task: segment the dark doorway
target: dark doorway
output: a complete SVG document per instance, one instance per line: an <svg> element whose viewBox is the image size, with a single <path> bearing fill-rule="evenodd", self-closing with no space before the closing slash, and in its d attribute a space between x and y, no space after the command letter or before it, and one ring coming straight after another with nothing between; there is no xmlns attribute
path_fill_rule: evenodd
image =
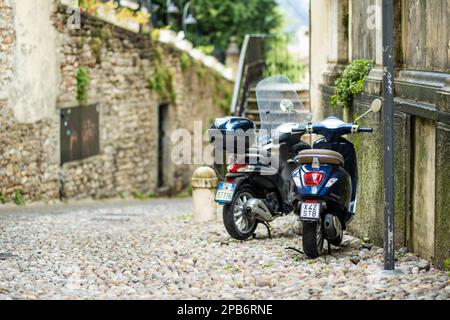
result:
<svg viewBox="0 0 450 320"><path fill-rule="evenodd" d="M158 166L157 183L157 187L159 192L163 191L162 189L167 188L166 170L165 169L169 167L169 157L170 153L169 146L169 128L168 124L169 116L169 104L161 104L158 109Z"/></svg>

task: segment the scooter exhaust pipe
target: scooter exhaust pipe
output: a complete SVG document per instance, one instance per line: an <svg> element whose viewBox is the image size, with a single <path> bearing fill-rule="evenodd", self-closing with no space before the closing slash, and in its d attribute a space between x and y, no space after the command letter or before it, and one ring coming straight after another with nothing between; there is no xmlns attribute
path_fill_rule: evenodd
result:
<svg viewBox="0 0 450 320"><path fill-rule="evenodd" d="M328 237L328 239L333 240L340 236L342 232L342 227L340 222L337 216L331 214L327 214L325 217L324 222L324 230Z"/></svg>
<svg viewBox="0 0 450 320"><path fill-rule="evenodd" d="M247 214L252 214L259 220L266 222L270 222L274 220L274 217L269 209L263 200L257 199L249 199L244 205L244 209Z"/></svg>

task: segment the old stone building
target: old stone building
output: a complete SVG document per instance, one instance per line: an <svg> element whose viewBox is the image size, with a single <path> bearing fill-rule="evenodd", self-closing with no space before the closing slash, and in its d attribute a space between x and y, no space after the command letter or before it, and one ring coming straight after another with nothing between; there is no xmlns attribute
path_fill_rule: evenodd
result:
<svg viewBox="0 0 450 320"><path fill-rule="evenodd" d="M395 45L395 169L396 243L398 247L407 247L421 256L439 263L450 256L450 127L450 2L446 0L395 0ZM313 0L311 4L311 91L312 107L318 120L333 113L349 119L364 112L375 98L382 97L382 0ZM357 214L353 230L361 236L369 236L372 241L382 244L383 236L383 126L381 114L369 116L363 121L364 125L375 128L376 133L352 138L356 145L359 163L360 178ZM336 78L340 76L348 63L359 58L374 60L376 65L366 81L363 94L356 97L350 110L338 110L330 107L330 96L334 94Z"/></svg>
<svg viewBox="0 0 450 320"><path fill-rule="evenodd" d="M185 128L192 133L195 121L202 121L205 128L212 118L223 113L232 85L230 81L173 46L153 40L150 34L140 34L125 30L86 14L81 15L81 28L70 28L71 11L58 1L45 0L31 1L0 0L0 193L2 201L10 199L19 193L28 201L41 201L63 198L101 198L163 192L177 193L187 187L193 165L176 166L170 159L171 133L177 128Z"/></svg>

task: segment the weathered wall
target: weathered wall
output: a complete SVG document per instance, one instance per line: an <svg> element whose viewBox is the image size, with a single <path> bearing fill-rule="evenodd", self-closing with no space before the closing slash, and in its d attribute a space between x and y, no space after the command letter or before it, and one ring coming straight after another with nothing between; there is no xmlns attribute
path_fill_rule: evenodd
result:
<svg viewBox="0 0 450 320"><path fill-rule="evenodd" d="M441 268L443 265L443 261L450 257L450 218L449 214L450 208L450 147L449 143L450 139L450 125L441 123L438 122L436 138L436 143L439 147L436 151L436 205L435 228L436 260Z"/></svg>
<svg viewBox="0 0 450 320"><path fill-rule="evenodd" d="M404 58L405 67L423 70L429 70L450 71L450 8L450 4L448 0L435 0L431 1L415 0L403 0L403 36Z"/></svg>
<svg viewBox="0 0 450 320"><path fill-rule="evenodd" d="M310 51L315 54L310 54L310 92L311 106L315 121L321 119L323 114L322 98L320 88L322 81L322 72L325 70L328 59L328 50L326 50L329 41L328 28L328 18L327 14L328 10L329 2L328 0L316 0L311 2L311 15L318 18L311 20L311 31L310 29L311 39L315 39L311 43L311 47Z"/></svg>
<svg viewBox="0 0 450 320"><path fill-rule="evenodd" d="M412 188L412 229L411 246L414 251L424 257L431 260L434 256L435 236L435 178L435 168L436 128L434 122L426 119L416 118L414 121L413 131L414 145L412 164L413 175Z"/></svg>
<svg viewBox="0 0 450 320"><path fill-rule="evenodd" d="M27 15L23 7L17 8L12 0L0 0L0 150L0 195L10 196L18 190L25 192L25 199L53 199L58 197L58 141L57 136L59 132L57 123L58 117L54 108L52 116L31 123L28 121L36 115L43 115L48 105L42 98L44 94L36 91L31 76L24 75L26 71L25 67L30 64L29 56L39 59L39 55L35 55L30 52L36 44L34 39L27 45L23 40L30 37L21 26L19 30L15 30L16 22L15 17L20 16L22 20ZM16 117L29 107L29 97L33 97L35 109L30 117L22 121ZM52 75L41 74L40 82L46 82ZM22 90L20 95L17 90ZM29 6L33 9L34 5ZM36 70L37 67L30 70ZM48 71L56 71L52 69Z"/></svg>
<svg viewBox="0 0 450 320"><path fill-rule="evenodd" d="M351 60L358 59L364 57L368 59L376 60L377 53L376 28L376 13L374 9L377 2L376 0L369 0L363 1L353 0L350 1L351 23L350 33L351 43ZM372 25L374 27L369 29L368 24Z"/></svg>
<svg viewBox="0 0 450 320"><path fill-rule="evenodd" d="M14 29L12 26L14 22L13 15L13 9L10 0L0 0L0 100L7 100L7 88L10 84L14 70L13 67L14 51L16 40L16 35Z"/></svg>
<svg viewBox="0 0 450 320"><path fill-rule="evenodd" d="M212 118L223 114L221 106L232 88L232 84L214 72L192 60L181 59L182 52L170 46L153 42L149 34L136 34L116 27L87 15L82 15L82 29L68 29L66 8L62 6L49 6L50 0L37 11L44 16L37 19L43 23L22 22L30 15L30 11L16 1L0 0L0 111L0 139L2 151L0 155L0 194L9 198L20 188L26 201L57 199L60 195L65 198L103 198L135 193L157 193L157 170L165 170L165 185L171 193L179 192L188 185L193 166L176 166L169 160L163 168L158 168L158 107L162 104L169 104L165 142L170 147L170 135L173 130L181 127L193 131L193 120L202 121L204 130ZM76 72L81 65L89 69L88 104L97 104L100 116L100 154L80 161L74 161L60 166L60 109L79 106L76 96ZM148 88L148 80L162 64L172 76L172 87L176 97L173 101ZM49 39L41 39L33 34L49 35ZM30 76L23 76L24 68L32 71ZM24 98L26 89L33 91ZM20 31L21 35L17 36L14 30Z"/></svg>
<svg viewBox="0 0 450 320"><path fill-rule="evenodd" d="M394 57L396 66L395 105L395 145L394 153L396 226L395 235L396 247L405 246L427 259L432 260L442 267L443 260L450 257L450 235L448 203L449 197L448 171L450 139L448 134L450 122L450 76L448 59L449 36L448 1L402 0L395 0L394 33L395 40ZM376 243L382 244L384 227L383 218L383 122L380 114L367 116L361 124L375 129L375 133L368 135L356 135L351 138L357 150L360 183L358 189L357 217L352 224L351 229L356 235L367 236ZM349 117L363 113L374 99L382 97L382 71L380 67L380 47L376 45L380 40L380 30L371 28L375 24L370 20L379 17L371 5L380 4L379 0L362 1L350 0L350 35L349 54L352 59L361 58L373 59L378 67L374 69L366 82L363 94L355 98ZM334 93L334 84L325 82L321 86L323 114L343 116L345 112L330 107L329 100ZM325 14L312 15L312 22L321 20ZM311 66L317 70L324 66ZM311 41L318 41L316 36Z"/></svg>
<svg viewBox="0 0 450 320"><path fill-rule="evenodd" d="M181 52L167 45L151 43L148 35L137 35L102 22L85 15L81 30L68 31L64 24L67 18L64 8L60 9L55 21L63 43L62 84L60 91L59 106L70 105L74 98L76 89L74 79L77 68L81 65L88 66L92 78L88 93L89 102L98 103L100 110L101 127L100 136L101 154L82 161L65 164L62 171L64 182L63 194L67 197L108 197L133 193L154 193L156 189L158 170L164 170L165 185L175 194L188 185L193 166L175 166L166 154L167 161L163 168L158 168L158 106L168 103L168 123L164 125L166 129L165 144L171 146L170 135L176 128L184 128L193 132L193 121L203 121L204 129L208 126L212 117L222 114L220 103L232 84L203 67L192 62L187 66L181 66ZM175 102L160 96L157 92L149 90L147 80L155 71L157 64L162 64L172 76L173 91L176 96Z"/></svg>
<svg viewBox="0 0 450 320"><path fill-rule="evenodd" d="M10 105L16 118L22 123L33 123L37 121L52 117L58 92L59 72L59 63L57 53L57 36L49 17L54 9L54 1L39 0L37 1L11 1L14 13L14 24L9 28L15 29L16 40L14 56L14 75L13 80L8 90Z"/></svg>

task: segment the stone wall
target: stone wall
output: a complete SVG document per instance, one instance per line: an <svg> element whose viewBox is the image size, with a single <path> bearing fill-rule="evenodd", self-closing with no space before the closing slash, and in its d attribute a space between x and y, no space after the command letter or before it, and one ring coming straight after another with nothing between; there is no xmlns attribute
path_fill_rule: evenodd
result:
<svg viewBox="0 0 450 320"><path fill-rule="evenodd" d="M0 111L0 139L2 150L0 157L0 193L9 200L17 190L21 190L26 201L34 201L56 199L60 196L64 198L103 198L129 195L133 193L144 194L156 194L158 170L164 170L164 185L172 195L187 187L194 165L176 166L169 160L163 168L158 168L158 107L163 104L168 104L168 114L164 141L167 150L171 148L170 134L177 128L184 128L193 132L193 121L203 121L203 131L208 126L211 119L224 113L223 108L233 84L172 46L154 42L149 34L137 34L112 25L88 15L82 15L82 29L67 29L67 7L54 5L46 20L52 22L52 32L56 35L53 41L56 47L54 59L57 69L48 68L48 74L38 81L44 83L49 79L59 79L56 88L50 89L58 94L48 114L46 102L36 99L34 113L41 114L42 118L26 121L15 112L25 104L8 96L14 83L21 74L16 58L20 49L15 41L14 24L18 17L13 14L18 7L16 1L0 0ZM79 106L76 96L77 85L76 76L79 66L85 66L89 72L88 100L85 104L96 104L99 111L100 121L100 154L83 160L70 162L60 166L60 112L62 108ZM174 100L148 88L148 80L162 64L172 76ZM31 55L26 58L38 65L43 60L48 61L48 56ZM47 25L37 24L33 28L46 30Z"/></svg>
<svg viewBox="0 0 450 320"><path fill-rule="evenodd" d="M0 0L0 100L6 100L6 95L5 88L11 81L13 73L13 54L15 43L15 32L12 26L14 22L12 8L10 0Z"/></svg>
<svg viewBox="0 0 450 320"><path fill-rule="evenodd" d="M448 137L450 121L450 76L448 66L448 46L450 26L447 13L450 8L448 1L395 0L394 28L395 32L395 122L394 168L395 174L395 241L397 248L405 247L442 267L445 258L450 258L450 235L448 203L449 195L449 185L448 170L450 141ZM383 123L381 114L375 115L371 114L363 120L362 125L374 128L374 133L369 135L356 135L351 137L357 149L359 176L357 216L350 230L359 236L367 236L375 243L382 244L384 228L383 163ZM381 29L371 29L369 23L374 17L369 5L378 5L381 1L336 0L342 5L348 2L350 7L349 48L350 59L363 58L375 60L376 65L366 81L363 94L356 97L350 110L345 111L330 107L329 101L335 90L334 81L329 81L325 70L320 88L323 97L313 109L322 109L322 113L351 119L367 110L374 99L382 97L382 86L381 47L375 44L380 41ZM323 19L323 14L312 18L312 22ZM329 66L311 66L323 70ZM333 48L336 44L327 44L327 48ZM313 37L312 42L319 41Z"/></svg>
<svg viewBox="0 0 450 320"><path fill-rule="evenodd" d="M17 65L16 54L18 45L15 29L13 2L9 0L0 0L0 144L1 148L0 159L0 197L9 197L18 192L23 195L25 200L38 199L45 200L57 198L59 193L58 188L58 167L56 155L58 151L58 142L57 137L58 131L56 122L58 118L55 112L52 120L48 119L39 120L33 123L19 122L15 116L14 109L10 103L10 94L17 71ZM40 101L36 101L36 110L40 107Z"/></svg>

